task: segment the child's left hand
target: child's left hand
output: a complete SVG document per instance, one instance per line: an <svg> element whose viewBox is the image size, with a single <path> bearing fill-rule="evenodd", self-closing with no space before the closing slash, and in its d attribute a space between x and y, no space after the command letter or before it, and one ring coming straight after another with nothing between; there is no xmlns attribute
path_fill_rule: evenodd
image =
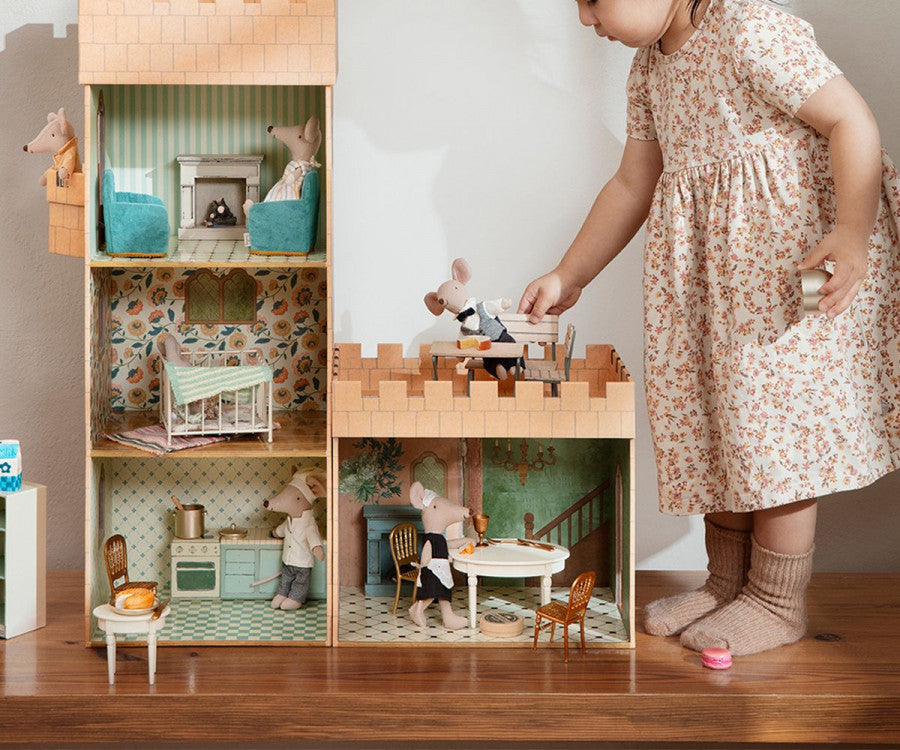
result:
<svg viewBox="0 0 900 750"><path fill-rule="evenodd" d="M834 230L825 236L819 244L797 267L802 270L816 268L828 259L835 263L833 277L818 290L823 296L818 308L830 318L833 318L848 309L865 279L868 262L869 234L847 225L837 225Z"/></svg>

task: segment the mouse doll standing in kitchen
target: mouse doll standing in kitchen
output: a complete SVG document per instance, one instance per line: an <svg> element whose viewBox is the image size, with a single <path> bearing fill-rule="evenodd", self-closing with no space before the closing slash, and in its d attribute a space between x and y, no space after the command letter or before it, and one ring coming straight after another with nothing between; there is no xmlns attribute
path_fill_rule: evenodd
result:
<svg viewBox="0 0 900 750"><path fill-rule="evenodd" d="M309 591L311 572L316 560L323 561L325 555L323 542L314 516L313 503L316 498L326 495L325 477L315 472L296 471L288 484L273 498L264 502L264 508L288 515L272 532L272 536L284 539L280 585L275 596L270 603L271 608L286 610L296 610L305 603Z"/></svg>
<svg viewBox="0 0 900 750"><path fill-rule="evenodd" d="M451 631L466 626L466 618L453 613L450 602L453 583L448 549L460 547L468 542L467 538L448 540L445 536L446 529L455 523L462 522L471 515L469 508L462 506L423 487L417 480L410 486L410 503L421 511L424 534L424 543L420 558L419 576L416 585L416 601L409 610L412 620L421 627L428 627L424 612L433 600L438 599L444 626Z"/></svg>

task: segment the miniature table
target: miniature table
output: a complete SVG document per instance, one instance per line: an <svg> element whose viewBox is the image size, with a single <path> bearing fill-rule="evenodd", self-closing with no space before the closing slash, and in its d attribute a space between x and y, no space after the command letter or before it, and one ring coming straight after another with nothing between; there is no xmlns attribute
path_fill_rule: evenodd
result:
<svg viewBox="0 0 900 750"><path fill-rule="evenodd" d="M437 366L439 357L454 358L465 360L472 358L484 359L497 358L520 358L524 356L525 344L513 342L491 342L491 349L483 350L472 348L460 349L455 341L438 341L431 344L430 353L432 358L434 379L438 380L438 371ZM515 372L518 377L518 365Z"/></svg>
<svg viewBox="0 0 900 750"><path fill-rule="evenodd" d="M469 610L469 626L474 629L476 625L477 575L511 578L541 576L541 606L550 602L551 582L552 574L563 570L570 553L567 548L553 544L553 551L540 548L517 544L514 540L498 540L499 542L486 547L476 547L473 553L466 555L457 550L451 550L449 554L452 566L468 576Z"/></svg>
<svg viewBox="0 0 900 750"><path fill-rule="evenodd" d="M116 633L147 633L149 676L149 684L153 685L155 681L157 632L164 627L167 615L171 612L168 604L158 619L152 620L152 612L141 615L123 615L118 613L107 603L94 608L93 613L98 620L99 626L106 634L109 684L113 685L116 666Z"/></svg>

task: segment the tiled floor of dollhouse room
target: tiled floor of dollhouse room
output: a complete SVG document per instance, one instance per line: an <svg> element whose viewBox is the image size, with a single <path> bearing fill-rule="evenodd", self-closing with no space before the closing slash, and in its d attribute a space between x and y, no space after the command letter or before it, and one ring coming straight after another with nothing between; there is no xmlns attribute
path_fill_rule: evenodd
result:
<svg viewBox="0 0 900 750"><path fill-rule="evenodd" d="M327 636L327 602L323 600L308 600L302 609L295 611L272 610L267 600L249 601L185 599L172 601L166 624L159 634L159 643L235 641L273 642L284 641L325 641ZM119 642L145 640L145 634L118 635ZM103 642L104 634L96 628L91 640Z"/></svg>
<svg viewBox="0 0 900 750"><path fill-rule="evenodd" d="M528 642L533 638L534 612L540 605L540 589L532 587L478 586L477 616L491 609L520 614L524 619L523 633L517 637L500 639L484 635L467 627L457 631L448 631L442 627L439 608L433 604L426 613L429 626L425 631L410 621L407 610L410 605L409 589L404 587L396 615L392 615L393 597L366 597L362 589L354 587L341 587L338 641L379 642ZM611 643L627 641L627 635L610 588L596 588L588 609L585 622L585 635L588 642L606 641ZM468 591L464 588L454 589L454 612L468 617ZM569 588L553 588L552 599L564 602L569 597ZM576 628L571 628L570 638L576 634ZM558 629L556 639L561 641L561 633Z"/></svg>

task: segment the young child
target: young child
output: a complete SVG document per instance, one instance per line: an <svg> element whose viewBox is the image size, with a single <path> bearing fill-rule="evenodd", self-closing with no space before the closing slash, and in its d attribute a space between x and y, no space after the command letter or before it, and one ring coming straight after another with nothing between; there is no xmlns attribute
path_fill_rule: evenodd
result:
<svg viewBox="0 0 900 750"><path fill-rule="evenodd" d="M646 393L657 462L661 510L671 514L704 514L710 577L701 589L653 602L644 609L644 628L654 635L680 635L687 648L725 647L736 655L756 653L801 639L806 628L805 594L811 573L817 497L868 485L900 464L900 336L900 276L895 219L900 213L900 179L881 153L878 129L864 101L819 48L808 24L761 0L578 0L580 21L601 36L637 49L628 83L628 138L619 170L599 194L575 240L556 269L529 284L518 307L533 320L571 308L584 288L626 245L648 217L644 280ZM799 270L824 266L835 274L821 289L820 313L803 316Z"/></svg>

